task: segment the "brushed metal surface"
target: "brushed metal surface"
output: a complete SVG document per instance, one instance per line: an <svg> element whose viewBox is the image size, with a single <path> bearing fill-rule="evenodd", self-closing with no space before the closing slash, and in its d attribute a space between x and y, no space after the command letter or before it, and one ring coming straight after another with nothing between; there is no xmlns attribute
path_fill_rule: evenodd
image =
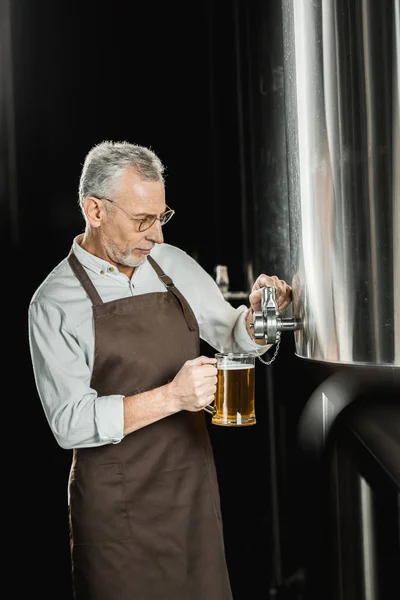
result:
<svg viewBox="0 0 400 600"><path fill-rule="evenodd" d="M291 263L293 276L293 314L304 322L302 329L294 333L297 355L304 358L335 363L400 367L400 15L399 0L282 0L289 186Z"/></svg>

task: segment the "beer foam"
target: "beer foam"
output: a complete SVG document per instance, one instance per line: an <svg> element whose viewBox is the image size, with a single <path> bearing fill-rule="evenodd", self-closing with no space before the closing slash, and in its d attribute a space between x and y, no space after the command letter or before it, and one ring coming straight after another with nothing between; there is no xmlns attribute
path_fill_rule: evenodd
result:
<svg viewBox="0 0 400 600"><path fill-rule="evenodd" d="M250 369L254 368L255 364L250 364L238 363L240 364L230 365L221 365L217 367L220 370L235 370Z"/></svg>

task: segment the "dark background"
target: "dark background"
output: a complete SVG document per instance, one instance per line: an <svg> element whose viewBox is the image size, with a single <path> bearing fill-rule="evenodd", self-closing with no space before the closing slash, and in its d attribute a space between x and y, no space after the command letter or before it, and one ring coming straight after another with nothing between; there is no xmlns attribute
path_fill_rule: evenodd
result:
<svg viewBox="0 0 400 600"><path fill-rule="evenodd" d="M216 264L228 265L231 290L249 292L249 274L276 274L290 283L292 275L288 263L288 203L280 4L276 2L202 1L195 3L137 3L118 1L70 0L66 2L19 0L15 2L1 0L1 6L1 197L1 230L6 276L3 313L7 347L6 398L11 414L6 432L7 464L12 475L6 487L16 529L9 546L12 597L71 600L67 504L67 482L72 454L58 447L45 419L32 376L27 337L27 313L30 297L46 275L68 253L73 238L85 227L78 206L78 183L84 156L92 145L106 139L123 140L150 146L167 166L167 202L177 213L164 232L166 241L184 248L213 276ZM298 418L310 394L331 370L326 365L310 364L294 355L293 334L285 333L276 359L269 367L257 362L257 426L240 429L210 428L220 482L227 555L235 600L256 600L269 597L300 598L303 578L311 588L318 587L317 537L312 518L318 505L313 471L306 470L296 442ZM213 351L204 344L204 353Z"/></svg>

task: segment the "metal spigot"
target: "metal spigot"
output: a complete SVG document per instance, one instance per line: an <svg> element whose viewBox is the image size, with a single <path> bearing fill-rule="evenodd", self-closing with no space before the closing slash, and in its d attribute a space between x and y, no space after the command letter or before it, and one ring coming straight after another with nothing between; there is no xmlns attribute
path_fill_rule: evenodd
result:
<svg viewBox="0 0 400 600"><path fill-rule="evenodd" d="M295 318L284 318L279 315L276 298L276 287L264 287L262 290L262 312L255 311L253 315L253 322L249 324L254 333L254 338L259 339L264 338L268 344L274 344L278 342L281 336L281 331L294 331L300 328L300 321Z"/></svg>

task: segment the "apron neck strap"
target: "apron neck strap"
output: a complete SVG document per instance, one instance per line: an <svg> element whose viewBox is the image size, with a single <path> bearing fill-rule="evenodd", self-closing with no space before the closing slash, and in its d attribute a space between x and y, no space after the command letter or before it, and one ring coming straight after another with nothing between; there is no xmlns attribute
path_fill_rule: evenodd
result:
<svg viewBox="0 0 400 600"><path fill-rule="evenodd" d="M85 290L91 301L93 305L103 304L103 302L95 287L92 282L87 273L73 252L72 247L68 256L68 261L74 273L78 279Z"/></svg>
<svg viewBox="0 0 400 600"><path fill-rule="evenodd" d="M197 321L195 316L187 301L181 293L175 286L173 280L167 275L163 271L156 261L149 255L148 260L149 262L157 274L160 280L166 288L168 292L171 292L178 300L181 306L188 326L191 331L197 330Z"/></svg>

